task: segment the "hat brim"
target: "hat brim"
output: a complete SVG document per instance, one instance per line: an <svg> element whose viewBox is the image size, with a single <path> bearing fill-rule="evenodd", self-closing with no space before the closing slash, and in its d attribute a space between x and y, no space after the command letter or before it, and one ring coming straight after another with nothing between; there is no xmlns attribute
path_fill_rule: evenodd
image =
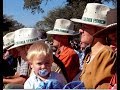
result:
<svg viewBox="0 0 120 90"><path fill-rule="evenodd" d="M92 36L97 37L98 37L104 34L104 35L108 35L107 34L116 32L117 28L117 23L114 23L107 26L107 27L97 32Z"/></svg>
<svg viewBox="0 0 120 90"><path fill-rule="evenodd" d="M7 48L6 46L3 46L3 50Z"/></svg>
<svg viewBox="0 0 120 90"><path fill-rule="evenodd" d="M44 39L39 39L39 40L28 43L21 44L17 45L14 45L7 50L10 50L12 49L15 48L26 45L30 44L34 44L32 43L39 41L44 41Z"/></svg>
<svg viewBox="0 0 120 90"><path fill-rule="evenodd" d="M51 30L46 32L47 34L60 35L79 35L81 33L77 32L71 34L69 33L60 32Z"/></svg>
<svg viewBox="0 0 120 90"><path fill-rule="evenodd" d="M70 20L74 22L85 24L86 24L99 27L107 27L102 25L95 23L97 24L90 22L84 21L81 19L71 18Z"/></svg>
<svg viewBox="0 0 120 90"><path fill-rule="evenodd" d="M7 46L3 46L3 50L5 49L9 50L8 49L14 45L14 44Z"/></svg>

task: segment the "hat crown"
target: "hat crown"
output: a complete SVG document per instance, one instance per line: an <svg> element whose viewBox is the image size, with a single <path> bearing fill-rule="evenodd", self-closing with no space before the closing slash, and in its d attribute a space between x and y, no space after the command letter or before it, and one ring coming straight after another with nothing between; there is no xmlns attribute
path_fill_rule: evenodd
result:
<svg viewBox="0 0 120 90"><path fill-rule="evenodd" d="M113 10L109 7L103 4L95 3L88 3L86 6L86 7L83 14L82 19L77 19L73 18L71 19L72 21L81 23L86 24L97 26L101 27L105 27L110 24L111 21L115 21L114 20L116 17L117 16L113 14L115 13L116 14L114 10Z"/></svg>
<svg viewBox="0 0 120 90"><path fill-rule="evenodd" d="M15 31L15 39L20 38L26 39L27 38L31 38L38 37L38 31L36 29L32 28L22 28Z"/></svg>
<svg viewBox="0 0 120 90"><path fill-rule="evenodd" d="M63 19L56 19L54 27L54 29L59 29L72 30L74 29L74 25L73 22L69 21L71 20Z"/></svg>
<svg viewBox="0 0 120 90"><path fill-rule="evenodd" d="M80 32L75 32L74 29L74 23L72 21L65 19L56 19L54 26L54 29L50 31L47 32L47 34L51 34L64 35L78 35L79 33Z"/></svg>
<svg viewBox="0 0 120 90"><path fill-rule="evenodd" d="M7 33L7 34L3 36L3 40L4 48L6 48L14 44L14 35L15 37L14 32L9 32L11 33Z"/></svg>
<svg viewBox="0 0 120 90"><path fill-rule="evenodd" d="M114 24L112 23L117 23L117 9L111 9L111 10L107 12L107 25Z"/></svg>
<svg viewBox="0 0 120 90"><path fill-rule="evenodd" d="M111 9L107 6L102 4L96 3L88 3L84 11L84 13L82 17L82 20L88 22L93 23L94 26L94 24L97 25L102 26L106 26L107 24L106 17L107 19L106 15L107 17L107 12Z"/></svg>
<svg viewBox="0 0 120 90"><path fill-rule="evenodd" d="M39 34L38 36L38 31L36 29L32 28L22 28L15 31L14 45L18 46L17 45L19 46L20 45L25 45L33 42L38 40Z"/></svg>

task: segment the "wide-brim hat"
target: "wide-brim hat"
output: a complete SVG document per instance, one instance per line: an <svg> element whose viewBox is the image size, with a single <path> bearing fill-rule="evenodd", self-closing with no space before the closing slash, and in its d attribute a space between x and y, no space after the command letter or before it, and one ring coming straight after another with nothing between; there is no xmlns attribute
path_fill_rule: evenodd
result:
<svg viewBox="0 0 120 90"><path fill-rule="evenodd" d="M55 35L53 34L62 35L78 35L79 33L80 32L75 32L74 29L74 23L72 21L65 19L56 19L54 27L54 29L46 32L47 34L51 34Z"/></svg>
<svg viewBox="0 0 120 90"><path fill-rule="evenodd" d="M105 28L97 32L92 36L97 37L98 37L102 35L103 36L104 35L108 35L109 33L113 33L117 31L117 23L113 23L115 24L111 24L109 25Z"/></svg>
<svg viewBox="0 0 120 90"><path fill-rule="evenodd" d="M10 50L11 49L25 45L31 44L37 41L41 41L43 39L39 39L39 35L37 30L33 28L22 28L15 31L14 45L8 49Z"/></svg>
<svg viewBox="0 0 120 90"><path fill-rule="evenodd" d="M14 35L15 37L14 32L10 32L8 33L7 34L3 36L3 50L6 49L7 49L11 46L14 45Z"/></svg>
<svg viewBox="0 0 120 90"><path fill-rule="evenodd" d="M78 19L74 18L70 19L71 21L80 23L85 24L92 25L100 27L107 27L105 26L109 25L107 19L108 14L111 14L111 16L109 19L112 20L114 20L114 18L110 18L115 16L114 15L113 10L112 13L113 14L107 12L111 11L111 9L107 6L103 4L95 3L88 3L86 6L86 7L83 14L82 19Z"/></svg>

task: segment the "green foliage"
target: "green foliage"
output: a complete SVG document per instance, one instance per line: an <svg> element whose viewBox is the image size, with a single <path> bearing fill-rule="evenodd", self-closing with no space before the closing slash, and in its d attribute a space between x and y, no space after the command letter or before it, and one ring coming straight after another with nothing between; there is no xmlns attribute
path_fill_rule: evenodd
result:
<svg viewBox="0 0 120 90"><path fill-rule="evenodd" d="M66 19L77 18L81 18L86 4L88 4L86 2L82 2L78 4L76 3L74 3L73 7L71 6L67 6L67 5L64 7L58 7L50 11L49 12L47 16L45 16L43 20L38 22L37 22L35 27L38 28L40 28L42 30L47 30L45 31L52 30L54 28L54 24L56 19L62 18ZM79 30L77 28L81 25L79 25L76 23L75 27L76 29L74 30Z"/></svg>
<svg viewBox="0 0 120 90"><path fill-rule="evenodd" d="M41 13L39 12L43 13L44 11L41 7L41 3L44 1L46 1L47 4L48 0L24 0L24 5L23 9L31 10L31 13L35 14L36 12Z"/></svg>
<svg viewBox="0 0 120 90"><path fill-rule="evenodd" d="M12 16L9 16L3 15L3 26L4 24L3 29L3 35L4 35L9 32L14 31L21 28L25 27L25 26L12 18Z"/></svg>
<svg viewBox="0 0 120 90"><path fill-rule="evenodd" d="M41 4L44 2L42 1L46 2L46 5L48 1L52 1L50 0L24 0L24 7L22 8L32 11L30 12L34 14L37 13L44 13L44 11L42 7L41 8ZM82 2L91 3L96 2L97 3L110 2L111 1L116 8L117 6L117 0L66 0L67 4L67 6L70 6L75 7L73 6L78 5Z"/></svg>

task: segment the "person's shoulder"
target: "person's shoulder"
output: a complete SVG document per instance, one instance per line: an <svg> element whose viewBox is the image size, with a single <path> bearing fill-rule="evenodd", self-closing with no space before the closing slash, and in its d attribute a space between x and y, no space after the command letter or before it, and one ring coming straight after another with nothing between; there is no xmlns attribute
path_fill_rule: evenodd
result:
<svg viewBox="0 0 120 90"><path fill-rule="evenodd" d="M80 53L78 51L71 48L68 48L68 51L69 55L72 55Z"/></svg>
<svg viewBox="0 0 120 90"><path fill-rule="evenodd" d="M105 45L102 51L104 52L113 53L114 52L112 48L110 46L106 45Z"/></svg>

